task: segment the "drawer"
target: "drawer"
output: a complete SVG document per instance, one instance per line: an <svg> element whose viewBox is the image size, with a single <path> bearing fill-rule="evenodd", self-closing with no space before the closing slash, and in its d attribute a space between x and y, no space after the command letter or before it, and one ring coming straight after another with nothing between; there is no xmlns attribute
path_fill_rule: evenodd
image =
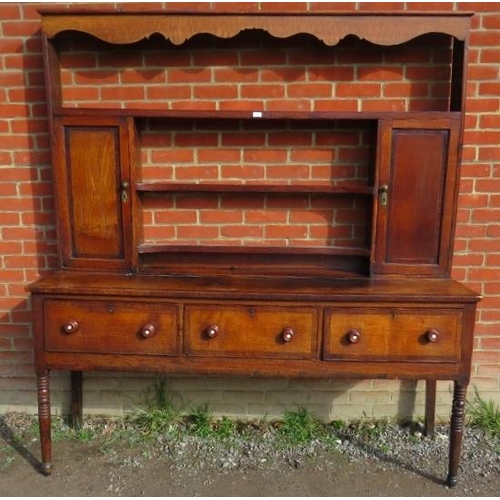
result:
<svg viewBox="0 0 500 500"><path fill-rule="evenodd" d="M44 302L44 325L45 347L49 351L121 354L138 354L165 355L178 353L177 307L175 305L144 302L95 300L90 301L49 299Z"/></svg>
<svg viewBox="0 0 500 500"><path fill-rule="evenodd" d="M395 309L369 309L352 307L348 309L327 309L325 316L325 337L323 358L329 360L343 359L352 360L434 361L455 362L460 360L462 333L462 311L460 310L399 308Z"/></svg>
<svg viewBox="0 0 500 500"><path fill-rule="evenodd" d="M310 358L317 357L318 312L315 308L301 307L287 307L254 305L224 306L214 305L190 305L185 307L185 338L186 354L200 356L250 357L259 358Z"/></svg>

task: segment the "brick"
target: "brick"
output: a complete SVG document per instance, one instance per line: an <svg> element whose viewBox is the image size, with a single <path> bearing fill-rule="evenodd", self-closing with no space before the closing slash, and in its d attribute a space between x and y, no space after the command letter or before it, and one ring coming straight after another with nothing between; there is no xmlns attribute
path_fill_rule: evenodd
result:
<svg viewBox="0 0 500 500"><path fill-rule="evenodd" d="M332 85L328 83L319 83L313 84L309 83L305 84L299 84L289 84L286 91L287 95L291 98L299 98L308 97L315 98L328 97L332 95ZM275 95L272 97L276 97Z"/></svg>
<svg viewBox="0 0 500 500"><path fill-rule="evenodd" d="M144 86L120 86L118 87L114 86L110 88L104 87L100 87L100 98L105 101L117 101L140 100L145 100Z"/></svg>
<svg viewBox="0 0 500 500"><path fill-rule="evenodd" d="M307 226L303 225L293 225L289 224L284 226L280 225L270 225L265 227L265 233L264 237L272 239L281 238L287 239L292 238L306 238L308 233Z"/></svg>
<svg viewBox="0 0 500 500"><path fill-rule="evenodd" d="M244 239L256 239L254 238L262 239L263 235L263 228L259 226L243 225L238 225L234 226L230 225L222 225L220 228L220 234L222 237Z"/></svg>
<svg viewBox="0 0 500 500"><path fill-rule="evenodd" d="M382 88L380 84L376 83L349 83L337 83L335 92L336 96L340 98L345 97L355 97L359 98L374 97L381 97L382 93L381 90Z"/></svg>
<svg viewBox="0 0 500 500"><path fill-rule="evenodd" d="M263 209L264 207L264 198L260 196L244 197L237 195L225 195L221 197L221 208L226 209L244 209L248 210Z"/></svg>
<svg viewBox="0 0 500 500"><path fill-rule="evenodd" d="M192 61L193 66L210 67L217 67L215 66L226 67L234 66L238 65L239 59L238 52L234 51L216 50L211 51L205 51L193 54Z"/></svg>
<svg viewBox="0 0 500 500"><path fill-rule="evenodd" d="M166 212L154 212L154 223L162 225L167 224L196 224L198 220L198 213L194 210L180 210L179 209Z"/></svg>
<svg viewBox="0 0 500 500"><path fill-rule="evenodd" d="M479 60L481 63L496 63L500 62L500 52L498 49L488 48L483 48L481 51L480 55Z"/></svg>
<svg viewBox="0 0 500 500"><path fill-rule="evenodd" d="M255 132L251 134L244 134L239 132L231 133L226 132L222 134L221 145L227 147L234 147L261 146L265 146L266 142L266 134L262 132L259 133ZM247 151L244 151L243 155L246 155ZM245 162L247 159L245 156Z"/></svg>
<svg viewBox="0 0 500 500"><path fill-rule="evenodd" d="M259 70L256 68L214 68L213 71L214 77L214 81L220 83L236 82L241 83L256 83L259 79ZM261 77L262 81L271 80L275 82L276 78L269 78L269 70L261 70Z"/></svg>
<svg viewBox="0 0 500 500"><path fill-rule="evenodd" d="M216 179L219 177L218 172L218 166L186 166L184 167L176 168L174 171L174 176L176 180L197 180Z"/></svg>
<svg viewBox="0 0 500 500"><path fill-rule="evenodd" d="M241 211L231 210L205 210L200 213L200 222L203 224L228 224L241 223L243 218L243 214Z"/></svg>
<svg viewBox="0 0 500 500"><path fill-rule="evenodd" d="M384 81L384 82L403 79L403 68L396 66L372 66L374 67L368 66L362 67L362 66L358 68L357 75L357 80L368 81Z"/></svg>
<svg viewBox="0 0 500 500"><path fill-rule="evenodd" d="M312 110L312 101L305 99L275 99L266 101L265 110L270 111L308 111Z"/></svg>
<svg viewBox="0 0 500 500"><path fill-rule="evenodd" d="M493 30L500 29L500 14L496 13L497 14L489 14L482 16L482 27L489 30ZM498 7L497 4L496 6L495 4L495 11Z"/></svg>
<svg viewBox="0 0 500 500"><path fill-rule="evenodd" d="M269 165L267 169L267 179L310 179L310 169L308 165L297 165L287 164L285 165Z"/></svg>
<svg viewBox="0 0 500 500"><path fill-rule="evenodd" d="M206 83L211 81L211 69L201 69L177 68L169 71L168 76L168 83L173 84L200 83Z"/></svg>
<svg viewBox="0 0 500 500"><path fill-rule="evenodd" d="M500 96L500 83L496 82L485 82L479 84L479 91L480 95L487 96L489 95Z"/></svg>
<svg viewBox="0 0 500 500"><path fill-rule="evenodd" d="M227 149L218 148L216 149L208 149L204 148L204 149L198 151L197 157L199 162L239 162L241 157L241 152L239 148Z"/></svg>
<svg viewBox="0 0 500 500"><path fill-rule="evenodd" d="M350 66L336 66L332 67L317 67L314 71L310 71L308 75L311 82L320 81L336 82L341 81L352 81L355 79L354 74L354 68Z"/></svg>
<svg viewBox="0 0 500 500"><path fill-rule="evenodd" d="M249 84L242 84L240 90L240 94L243 99L273 99L281 97L285 97L285 89L283 85L261 84L257 84L253 85Z"/></svg>
<svg viewBox="0 0 500 500"><path fill-rule="evenodd" d="M489 128L498 130L497 131L497 133L499 133L500 127L500 115L498 114L482 114L479 118L479 126L483 129L489 129Z"/></svg>
<svg viewBox="0 0 500 500"><path fill-rule="evenodd" d="M285 50L281 51L271 50L267 51L255 50L246 51L241 54L240 64L244 66L250 66L285 65L287 62L287 55Z"/></svg>
<svg viewBox="0 0 500 500"><path fill-rule="evenodd" d="M236 86L232 85L222 85L212 85L196 86L194 89L194 98L211 99L236 99L238 96L238 90Z"/></svg>
<svg viewBox="0 0 500 500"><path fill-rule="evenodd" d="M39 21L30 21L26 20L22 22L8 21L3 21L2 26L3 36L8 37L24 37L33 36L40 28ZM8 16L7 19L11 19Z"/></svg>
<svg viewBox="0 0 500 500"><path fill-rule="evenodd" d="M175 199L175 205L177 208L184 209L188 208L189 209L193 208L196 209L213 209L218 208L219 204L219 200L215 197L211 197L196 195L178 195Z"/></svg>
<svg viewBox="0 0 500 500"><path fill-rule="evenodd" d="M179 133L174 135L174 145L182 147L196 147L207 146L212 147L218 145L219 141L219 137L217 133L199 133L195 134L187 133Z"/></svg>
<svg viewBox="0 0 500 500"><path fill-rule="evenodd" d="M212 240L217 239L219 235L219 228L212 226L202 226L196 225L190 226L176 225L176 234L177 238L181 239L185 239L187 238L197 240L203 239Z"/></svg>
<svg viewBox="0 0 500 500"><path fill-rule="evenodd" d="M272 210L266 209L268 210L253 210L245 212L245 216L244 221L249 224L285 224L288 219L288 215L286 211L280 211Z"/></svg>
<svg viewBox="0 0 500 500"><path fill-rule="evenodd" d="M78 100L88 102L95 102L99 101L99 95L100 95L98 87L81 87L75 88L67 87L62 89L62 97L64 103L73 102Z"/></svg>
<svg viewBox="0 0 500 500"><path fill-rule="evenodd" d="M260 165L221 165L221 177L224 179L251 179L255 180L264 179L265 173L265 167Z"/></svg>

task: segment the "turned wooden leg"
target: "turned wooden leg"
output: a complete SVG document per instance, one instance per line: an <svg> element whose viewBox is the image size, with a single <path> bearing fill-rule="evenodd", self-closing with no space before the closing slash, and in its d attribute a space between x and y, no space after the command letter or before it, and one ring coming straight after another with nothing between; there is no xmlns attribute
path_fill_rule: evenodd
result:
<svg viewBox="0 0 500 500"><path fill-rule="evenodd" d="M435 420L436 394L436 380L426 380L426 387L425 410L425 435L431 438L434 436Z"/></svg>
<svg viewBox="0 0 500 500"><path fill-rule="evenodd" d="M81 371L71 371L71 423L74 428L79 429L82 427L83 421L82 391L83 379Z"/></svg>
<svg viewBox="0 0 500 500"><path fill-rule="evenodd" d="M39 426L40 432L42 461L41 464L41 472L45 475L50 475L52 470L51 457L51 421L50 398L49 371L45 371L38 375L37 380L38 408Z"/></svg>
<svg viewBox="0 0 500 500"><path fill-rule="evenodd" d="M454 384L454 389L450 428L449 470L447 481L447 485L450 487L454 487L457 483L457 477L460 460L462 440L464 420L465 410L465 401L467 385L456 382Z"/></svg>

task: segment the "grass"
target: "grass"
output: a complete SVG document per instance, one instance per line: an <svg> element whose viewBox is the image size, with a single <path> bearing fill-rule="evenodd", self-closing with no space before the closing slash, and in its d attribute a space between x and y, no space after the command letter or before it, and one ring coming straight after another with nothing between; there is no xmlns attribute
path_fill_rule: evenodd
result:
<svg viewBox="0 0 500 500"><path fill-rule="evenodd" d="M237 422L230 418L226 416L222 416L221 420L216 423L214 427L214 433L215 437L221 440L226 440L230 439L234 437L238 434Z"/></svg>
<svg viewBox="0 0 500 500"><path fill-rule="evenodd" d="M140 410L130 418L131 423L137 426L143 435L153 436L161 433L162 434L172 435L179 432L179 425L182 419L181 411L175 406L173 397L168 390L164 378L159 378L152 389L146 393L146 403L145 408Z"/></svg>
<svg viewBox="0 0 500 500"><path fill-rule="evenodd" d="M278 432L283 441L287 444L292 445L300 445L308 443L316 439L328 439L328 434L326 426L317 418L310 413L305 407L300 406L295 410L285 410L283 419L278 426Z"/></svg>
<svg viewBox="0 0 500 500"><path fill-rule="evenodd" d="M212 425L213 415L210 411L207 404L196 407L189 416L191 421L190 428L195 436L207 438L213 434L213 430Z"/></svg>
<svg viewBox="0 0 500 500"><path fill-rule="evenodd" d="M472 402L468 402L467 412L470 425L480 428L488 435L494 437L500 437L500 409L492 400L486 401L480 397L478 390L474 387L474 398Z"/></svg>

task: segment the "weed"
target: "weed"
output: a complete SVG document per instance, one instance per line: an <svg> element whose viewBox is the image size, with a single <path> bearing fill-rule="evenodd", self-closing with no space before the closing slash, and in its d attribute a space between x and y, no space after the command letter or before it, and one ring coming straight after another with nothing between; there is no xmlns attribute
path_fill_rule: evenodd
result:
<svg viewBox="0 0 500 500"><path fill-rule="evenodd" d="M363 440L369 442L378 440L383 433L387 429L390 424L390 419L384 418L385 419L374 420L368 419L359 421L355 423L351 424L351 426L362 441Z"/></svg>
<svg viewBox="0 0 500 500"><path fill-rule="evenodd" d="M214 427L213 431L215 437L222 440L226 440L234 437L237 433L237 423L233 420L227 417L228 416L223 416L220 421L218 421Z"/></svg>
<svg viewBox="0 0 500 500"><path fill-rule="evenodd" d="M297 410L287 410L284 414L283 420L278 428L279 435L283 438L286 443L294 445L297 444L304 444L318 438L325 437L326 435L326 431L324 425L305 408L299 406Z"/></svg>
<svg viewBox="0 0 500 500"><path fill-rule="evenodd" d="M475 392L473 401L468 403L467 411L471 425L482 429L487 434L493 437L500 437L500 409L492 400L486 401L482 399L479 395L477 388L473 388Z"/></svg>
<svg viewBox="0 0 500 500"><path fill-rule="evenodd" d="M345 429L347 426L346 422L342 420L333 420L330 425L331 425L332 429L339 431Z"/></svg>
<svg viewBox="0 0 500 500"><path fill-rule="evenodd" d="M213 414L209 411L208 404L207 404L196 407L193 411L190 416L191 424L190 429L196 436L201 437L209 437L213 433L212 426Z"/></svg>
<svg viewBox="0 0 500 500"><path fill-rule="evenodd" d="M131 422L138 427L142 434L150 436L160 434L166 434L170 435L179 433L179 424L181 421L181 413L174 405L172 395L168 392L164 378L159 378L156 382L152 390L153 394L151 396L151 389L146 393L146 408L139 411L130 418Z"/></svg>

